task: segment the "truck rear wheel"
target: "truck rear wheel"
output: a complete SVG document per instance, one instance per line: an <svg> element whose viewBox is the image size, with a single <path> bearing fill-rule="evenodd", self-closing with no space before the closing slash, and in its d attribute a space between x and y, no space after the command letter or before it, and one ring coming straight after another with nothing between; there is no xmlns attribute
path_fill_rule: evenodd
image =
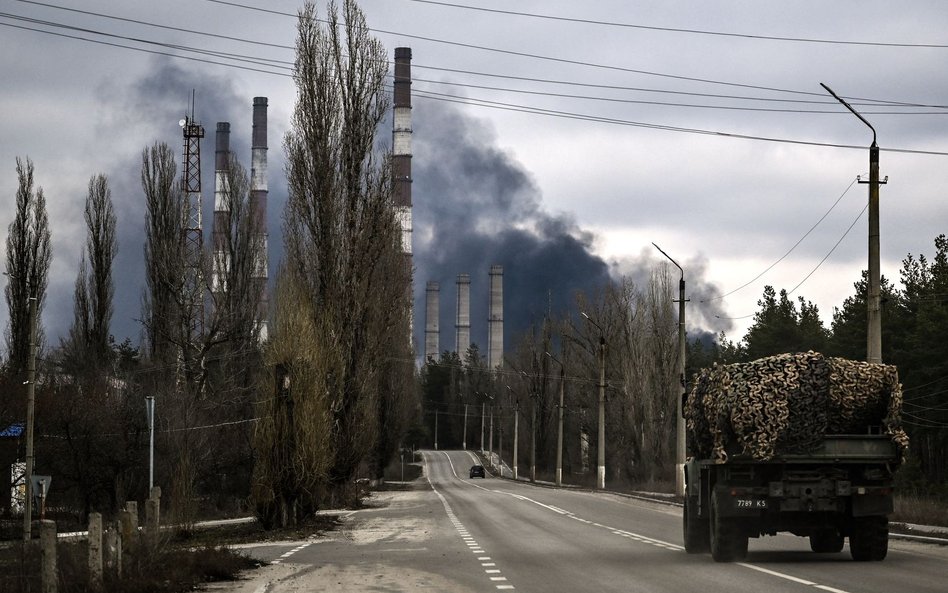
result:
<svg viewBox="0 0 948 593"><path fill-rule="evenodd" d="M697 497L687 496L683 506L683 535L685 551L690 554L701 553L705 553L709 551L710 547L710 529L708 520L702 520L698 515L698 501Z"/></svg>
<svg viewBox="0 0 948 593"><path fill-rule="evenodd" d="M856 561L881 561L886 557L888 544L888 521L886 516L870 516L870 517L855 518L849 538L851 557Z"/></svg>
<svg viewBox="0 0 948 593"><path fill-rule="evenodd" d="M818 553L838 553L843 549L844 543L844 537L835 529L816 531L809 536L810 544L812 551Z"/></svg>
<svg viewBox="0 0 948 593"><path fill-rule="evenodd" d="M712 496L710 524L710 546L712 558L718 562L730 562L745 559L748 548L748 537L739 530L736 520L732 518L721 517L718 511L717 498Z"/></svg>

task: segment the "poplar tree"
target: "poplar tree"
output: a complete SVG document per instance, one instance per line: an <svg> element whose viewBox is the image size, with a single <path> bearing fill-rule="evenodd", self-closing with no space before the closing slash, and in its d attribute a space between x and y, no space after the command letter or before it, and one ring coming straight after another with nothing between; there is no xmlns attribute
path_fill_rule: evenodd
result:
<svg viewBox="0 0 948 593"><path fill-rule="evenodd" d="M383 44L371 37L363 14L354 1L344 0L340 11L335 2L329 2L325 24L318 20L313 3L307 3L299 12L296 66L297 104L284 142L289 194L283 224L286 247L286 283L299 287L300 309L309 315L315 340L314 351L300 352L283 346L294 337L274 331L272 352L281 352L283 359L270 361L307 377L306 383L291 386L287 397L292 398L294 414L290 430L301 432L305 424L328 422L330 461L324 466L314 462L297 470L311 476L323 471L329 498L345 498L357 467L371 455L380 431L395 429L384 416L401 405L386 405L380 401L405 385L384 375L397 371L387 363L400 358L399 372L411 372L408 327L410 294L408 288L409 272L400 250L400 229L392 202L393 188L389 154L376 151L376 135L389 106L384 87L388 64ZM297 476L293 492L272 493L263 499L303 498L302 513L319 504L318 494L301 489L310 476ZM273 475L274 469L265 466L276 444L263 431L258 432L258 476ZM322 413L299 414L305 402L323 401ZM264 414L278 414L280 409L270 407ZM277 308L293 306L284 300Z"/></svg>
<svg viewBox="0 0 948 593"><path fill-rule="evenodd" d="M8 370L14 378L22 375L27 370L30 347L30 298L36 298L37 324L37 351L41 350L44 341L42 328L39 322L45 303L48 275L52 255L45 197L42 188L34 187L34 165L28 157L24 160L17 157L16 164L18 187L15 198L15 216L9 227L6 245L6 271L7 279L5 294L9 310L9 323L6 334L6 343L8 355Z"/></svg>

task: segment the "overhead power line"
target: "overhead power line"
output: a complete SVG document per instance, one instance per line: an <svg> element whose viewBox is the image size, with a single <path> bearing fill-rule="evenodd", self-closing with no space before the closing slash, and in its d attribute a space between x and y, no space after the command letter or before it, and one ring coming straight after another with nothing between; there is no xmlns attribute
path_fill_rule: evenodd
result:
<svg viewBox="0 0 948 593"><path fill-rule="evenodd" d="M839 144L734 133L720 131L641 122L601 116L540 108L530 106L471 98L429 91L415 92L418 97L467 105L560 118L669 131L761 141L801 145L864 150L863 146ZM291 69L272 64L264 64L223 52L214 52L183 46L106 33L4 13L0 13L0 17L8 18L76 31L184 51L189 51L272 68L280 68L286 71L281 72L238 64L228 63L137 47L7 23L0 22L0 25L130 50L268 74L292 78ZM948 156L948 152L893 148L881 148L887 152ZM234 4L221 0L206 0L226 4Z"/></svg>
<svg viewBox="0 0 948 593"><path fill-rule="evenodd" d="M855 178L831 206L804 234L790 249L751 280L732 290L722 295L708 299L700 301L701 303L717 301L725 298L749 286L758 280L793 252L834 209L855 184L859 178Z"/></svg>
<svg viewBox="0 0 948 593"><path fill-rule="evenodd" d="M834 245L813 269L792 289L787 293L788 295L792 294L813 275L832 254L852 229L868 208L868 203L867 203L836 243Z"/></svg>
<svg viewBox="0 0 948 593"><path fill-rule="evenodd" d="M868 202L833 246L826 254L802 280L787 293L788 296L792 294L806 282L822 265L832 254L849 233L868 208ZM739 320L753 317L756 313L735 317L731 317L715 316L716 319Z"/></svg>
<svg viewBox="0 0 948 593"><path fill-rule="evenodd" d="M16 0L18 2L152 27L244 43L289 50L296 49L291 46L182 28L96 12L81 10L33 0ZM745 97L678 91L634 88L561 81L550 81L467 71L414 64L413 68L425 68L476 75L554 83L579 85L591 88L614 88L647 92L659 92L688 95L761 101L794 102L809 102L811 101L758 97ZM691 78L666 73L631 70L612 66L592 63L576 62L585 65L598 68L616 69L652 75L712 84L731 85L774 92L783 92L814 97L813 104L835 104L835 102L823 100L823 93L749 85L709 79ZM948 110L948 106L855 97L846 97L852 105L868 105L928 108ZM474 48L486 51L520 54L506 50L425 37L415 36L403 33L370 28L369 30L379 33L421 39L433 42ZM205 0L209 2L254 11L292 18L298 18L298 14L221 0ZM561 61L559 58L530 54L521 54L528 57ZM327 23L326 19L315 19L319 22ZM275 61L279 63L292 63Z"/></svg>
<svg viewBox="0 0 948 593"><path fill-rule="evenodd" d="M557 63L658 77L684 81L726 86L817 97L825 97L822 92L796 90L701 78L597 63L556 57L491 47L393 31L371 27L365 29L376 33L452 46ZM294 18L298 18L297 14L254 6L226 0L204 0L207 2L264 13ZM892 104L901 103L896 101L869 99L861 97L844 97L848 100L883 102ZM319 22L327 22L323 19L315 19Z"/></svg>
<svg viewBox="0 0 948 593"><path fill-rule="evenodd" d="M680 103L611 97L572 94L482 85L435 80L413 77L413 83L418 82L457 87L557 98L562 98L613 103L679 107L689 108L776 113L820 114L839 115L849 115L838 109L826 109L822 110L810 109L773 108L711 104ZM876 115L948 115L948 111L922 112L918 111L880 111L866 110L862 113Z"/></svg>
<svg viewBox="0 0 948 593"><path fill-rule="evenodd" d="M547 20L612 27L700 35L783 42L861 46L901 48L934 48L941 49L948 48L948 44L888 42L830 39L752 34L686 28L668 27L560 16L473 6L434 0L407 0L413 2L474 11Z"/></svg>
<svg viewBox="0 0 948 593"><path fill-rule="evenodd" d="M543 78L508 75L442 67L413 63L411 68L431 70L476 76L537 83L580 87L584 88L666 94L748 101L813 105L838 105L839 102L820 99L797 99L709 93L608 84L602 84ZM895 106L921 108L944 109L948 110L948 105L928 104L904 102L888 102L873 99L866 102L857 99L849 102L855 106Z"/></svg>

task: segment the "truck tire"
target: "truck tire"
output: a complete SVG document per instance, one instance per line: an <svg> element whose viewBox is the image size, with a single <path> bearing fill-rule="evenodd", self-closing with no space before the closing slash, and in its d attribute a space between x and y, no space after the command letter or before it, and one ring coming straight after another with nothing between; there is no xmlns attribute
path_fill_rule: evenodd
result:
<svg viewBox="0 0 948 593"><path fill-rule="evenodd" d="M741 533L735 519L722 517L718 513L716 497L712 497L710 524L710 547L712 558L717 562L730 562L742 560L746 557L748 546L748 536Z"/></svg>
<svg viewBox="0 0 948 593"><path fill-rule="evenodd" d="M683 509L683 535L685 551L690 554L705 553L710 550L710 531L709 522L700 518L697 511L698 501L697 497L690 496L685 498Z"/></svg>
<svg viewBox="0 0 948 593"><path fill-rule="evenodd" d="M855 519L849 536L850 550L853 561L881 561L886 557L888 544L888 521L886 516L869 516Z"/></svg>
<svg viewBox="0 0 948 593"><path fill-rule="evenodd" d="M828 529L815 532L809 536L810 545L813 552L818 553L838 553L843 549L844 543L844 536L839 533L836 529Z"/></svg>

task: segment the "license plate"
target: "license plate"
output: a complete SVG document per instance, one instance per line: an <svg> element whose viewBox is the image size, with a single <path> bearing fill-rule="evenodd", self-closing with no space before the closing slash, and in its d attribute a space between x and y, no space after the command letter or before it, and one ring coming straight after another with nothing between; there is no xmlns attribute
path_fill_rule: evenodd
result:
<svg viewBox="0 0 948 593"><path fill-rule="evenodd" d="M737 508L742 509L767 509L767 500L763 499L750 499L738 498L735 502Z"/></svg>

